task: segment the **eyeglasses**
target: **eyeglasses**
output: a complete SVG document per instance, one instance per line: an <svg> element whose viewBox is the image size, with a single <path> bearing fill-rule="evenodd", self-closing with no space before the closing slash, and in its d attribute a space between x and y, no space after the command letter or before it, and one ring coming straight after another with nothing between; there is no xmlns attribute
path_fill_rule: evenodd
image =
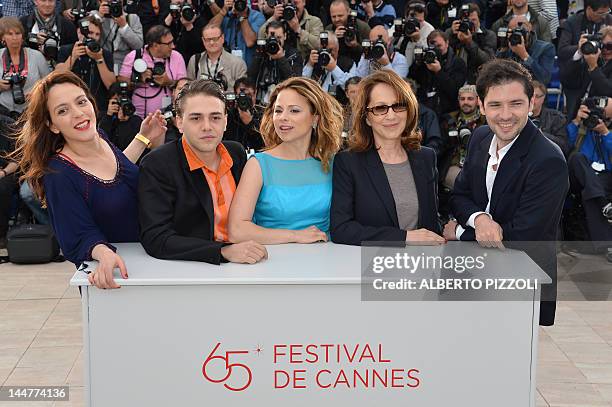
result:
<svg viewBox="0 0 612 407"><path fill-rule="evenodd" d="M610 14L611 10L609 7L606 11L600 11L602 12L594 11L593 11L596 15L600 16L604 16L608 14Z"/></svg>
<svg viewBox="0 0 612 407"><path fill-rule="evenodd" d="M161 42L161 41L157 43L164 45L169 46L171 46L173 43L174 45L174 38L173 40L166 42Z"/></svg>
<svg viewBox="0 0 612 407"><path fill-rule="evenodd" d="M396 103L391 105L382 105L370 107L366 107L366 111L378 116L386 115L390 107L395 113L407 111L408 107L406 103Z"/></svg>
<svg viewBox="0 0 612 407"><path fill-rule="evenodd" d="M220 35L216 37L209 37L211 38L202 37L203 41L206 43L215 43L220 40L223 35L222 33L221 35Z"/></svg>
<svg viewBox="0 0 612 407"><path fill-rule="evenodd" d="M604 43L602 48L605 50L610 51L612 51L612 42L608 43Z"/></svg>

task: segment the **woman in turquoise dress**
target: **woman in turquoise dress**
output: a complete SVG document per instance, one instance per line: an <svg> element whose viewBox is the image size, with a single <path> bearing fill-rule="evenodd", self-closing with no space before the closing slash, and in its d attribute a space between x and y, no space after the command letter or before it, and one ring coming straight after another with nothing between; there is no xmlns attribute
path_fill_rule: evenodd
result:
<svg viewBox="0 0 612 407"><path fill-rule="evenodd" d="M331 172L333 156L340 149L343 121L342 108L334 98L322 90L318 82L302 77L293 77L278 85L272 94L261 124L261 132L266 145L265 151L255 154L246 164L232 202L228 225L230 242L253 240L263 244L302 243L311 243L328 239L332 184Z"/></svg>

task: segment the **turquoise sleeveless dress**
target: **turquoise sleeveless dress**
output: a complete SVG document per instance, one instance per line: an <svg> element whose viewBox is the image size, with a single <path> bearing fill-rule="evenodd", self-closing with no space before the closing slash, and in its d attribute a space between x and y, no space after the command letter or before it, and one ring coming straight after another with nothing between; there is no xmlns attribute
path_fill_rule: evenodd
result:
<svg viewBox="0 0 612 407"><path fill-rule="evenodd" d="M258 160L262 172L263 184L253 215L253 223L266 228L298 230L314 225L322 231L328 233L332 188L332 174L323 172L320 161L313 158L302 160L290 160L277 158L263 152L254 154L254 158Z"/></svg>

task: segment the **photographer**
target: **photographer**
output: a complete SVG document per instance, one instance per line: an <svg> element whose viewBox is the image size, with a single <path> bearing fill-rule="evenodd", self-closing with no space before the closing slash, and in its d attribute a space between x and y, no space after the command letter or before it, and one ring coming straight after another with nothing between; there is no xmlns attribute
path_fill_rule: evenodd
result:
<svg viewBox="0 0 612 407"><path fill-rule="evenodd" d="M159 25L151 28L146 36L146 45L144 49L140 49L130 52L126 57L123 63L118 80L124 82L128 82L135 87L132 100L136 108L136 114L143 118L149 113L153 113L157 110L162 110L171 104L171 89L177 79L186 77L186 67L182 56L177 52L173 50L174 46L172 34L167 27Z"/></svg>
<svg viewBox="0 0 612 407"><path fill-rule="evenodd" d="M375 18L377 19L376 24L383 24L387 29L391 27L396 16L395 8L391 5L387 4L382 0L361 0L357 9L359 18L369 23L369 22Z"/></svg>
<svg viewBox="0 0 612 407"><path fill-rule="evenodd" d="M559 59L560 77L566 99L566 104L568 116L572 117L578 109L579 100L588 92L588 96L612 96L611 74L612 68L610 62L612 51L607 49L612 41L612 36L608 27L612 25L612 17L609 13L609 1L597 0L590 0L585 2L586 10L569 17L561 26L558 53Z"/></svg>
<svg viewBox="0 0 612 407"><path fill-rule="evenodd" d="M168 13L163 20L166 27L170 28L173 35L176 40L176 51L183 55L185 61L189 61L193 54L204 52L204 48L201 38L202 29L207 24L208 20L204 15L198 15L194 8L191 0L184 1L182 0L171 0L170 8Z"/></svg>
<svg viewBox="0 0 612 407"><path fill-rule="evenodd" d="M102 47L113 55L114 68L113 72L118 73L122 63L128 53L143 47L143 28L138 15L132 13L126 14L124 10L122 0L114 1L112 11L109 2L105 1L101 2L97 15L102 21L102 30L105 35L101 41Z"/></svg>
<svg viewBox="0 0 612 407"><path fill-rule="evenodd" d="M409 66L414 62L414 53L417 46L423 47L427 47L427 36L434 31L434 27L425 20L426 16L426 6L423 0L410 0L407 5L405 17L398 26L397 21L389 31L389 34L393 36L394 48L399 52L405 55Z"/></svg>
<svg viewBox="0 0 612 407"><path fill-rule="evenodd" d="M531 24L527 20L525 16L519 16L512 18L508 25L508 38L505 45L504 43L496 53L496 58L512 59L526 67L532 74L535 79L548 85L554 68L555 51L554 46L549 42L545 42L537 39L534 35Z"/></svg>
<svg viewBox="0 0 612 407"><path fill-rule="evenodd" d="M550 28L550 24L548 20L536 12L532 7L528 6L528 0L510 0L510 9L506 15L498 20L491 26L491 30L496 33L497 33L500 27L508 27L511 20L515 17L525 17L530 24L536 34L536 39L549 43L553 40L552 39Z"/></svg>
<svg viewBox="0 0 612 407"><path fill-rule="evenodd" d="M0 86L0 104L15 116L22 112L26 106L26 97L37 81L49 74L50 69L44 57L39 51L24 47L25 30L19 20L14 17L2 17L0 21L0 40L5 44L5 48L0 49L0 58L2 62Z"/></svg>
<svg viewBox="0 0 612 407"><path fill-rule="evenodd" d="M176 120L176 116L175 103L178 95L182 88L192 81L188 78L182 78L177 80L173 89L172 90L172 104L165 109L162 113L166 120L166 124L167 128L165 136L164 143L172 142L179 139L182 135L180 131L177 126Z"/></svg>
<svg viewBox="0 0 612 407"><path fill-rule="evenodd" d="M292 76L302 76L303 59L295 48L287 47L285 28L281 22L277 21L273 21L266 25L266 40L258 40L257 54L255 56L252 64L248 66L247 77L257 85L257 94L256 99L258 104L267 104L269 95L277 84Z"/></svg>
<svg viewBox="0 0 612 407"><path fill-rule="evenodd" d="M75 24L80 20L88 16L90 12L96 10L98 6L97 0L61 0L60 3L62 16L69 20Z"/></svg>
<svg viewBox="0 0 612 407"><path fill-rule="evenodd" d="M350 14L352 11L347 0L333 0L329 9L332 23L326 27L326 31L334 31L339 43L339 48L337 61L339 66L345 71L349 71L353 63L358 63L362 53L361 40L369 37L370 27L366 23Z"/></svg>
<svg viewBox="0 0 612 407"><path fill-rule="evenodd" d="M273 20L285 24L288 47L297 48L302 60L308 60L311 49L316 49L319 45L319 35L323 30L323 22L317 17L309 14L305 7L306 0L265 0L270 3L274 3L274 13L259 30L258 34L258 38L265 38L267 27Z"/></svg>
<svg viewBox="0 0 612 407"><path fill-rule="evenodd" d="M135 110L134 106L131 101L131 97L127 83L116 82L109 88L109 100L105 115L103 114L99 124L99 128L104 131L112 143L121 150L125 150L139 132L142 121L140 117L134 114Z"/></svg>
<svg viewBox="0 0 612 407"><path fill-rule="evenodd" d="M321 48L318 50L312 50L308 61L302 71L302 76L312 78L320 83L324 91L334 93L338 87L343 89L346 81L351 75L340 67L337 62L339 45L338 40L333 32L325 32L321 34ZM354 68L354 62L351 68Z"/></svg>
<svg viewBox="0 0 612 407"><path fill-rule="evenodd" d="M459 89L458 95L459 110L451 112L443 117L442 124L442 128L445 134L445 143L439 163L441 184L450 192L453 188L455 179L461 170L467 151L470 136L475 129L480 126L486 124L485 116L480 114L479 101L475 85L465 85Z"/></svg>
<svg viewBox="0 0 612 407"><path fill-rule="evenodd" d="M609 130L612 116L612 103L609 97L594 97L586 100L580 107L574 120L567 125L570 145L574 150L568 161L571 190L576 193L580 193L586 217L588 230L596 249L603 251L607 248L607 260L612 263L612 248L609 243L612 239L612 203L610 199L612 195L612 134Z"/></svg>
<svg viewBox="0 0 612 407"><path fill-rule="evenodd" d="M229 110L228 114L227 127L222 140L230 140L238 142L242 145L247 152L253 153L261 150L264 146L264 142L260 133L259 129L264 110L262 106L256 104L256 84L246 77L242 77L236 81L233 89L236 99L227 105Z"/></svg>
<svg viewBox="0 0 612 407"><path fill-rule="evenodd" d="M537 126L548 139L552 141L560 147L566 157L569 152L567 127L566 126L567 120L565 115L556 109L550 109L544 106L546 101L547 89L543 83L537 81L533 81L534 91L534 103L531 118L532 122Z"/></svg>
<svg viewBox="0 0 612 407"><path fill-rule="evenodd" d="M454 51L449 47L448 36L443 32L435 30L427 38L430 49L424 50L422 56L415 56L415 63L411 66L409 76L414 79L419 85L417 96L421 102L435 111L438 117L457 109L458 90L465 82L467 75L467 69L464 61L454 55Z"/></svg>
<svg viewBox="0 0 612 407"><path fill-rule="evenodd" d="M475 83L478 70L481 65L494 57L497 46L497 41L495 33L483 27L480 22L481 10L474 2L461 7L459 16L460 18L452 22L451 27L447 30L447 34L450 35L450 45L453 49L456 55L466 63L468 75L467 82L471 84Z"/></svg>
<svg viewBox="0 0 612 407"><path fill-rule="evenodd" d="M457 8L453 1L447 0L429 0L427 3L427 20L436 30L445 31L451 27L452 22L457 18Z"/></svg>
<svg viewBox="0 0 612 407"><path fill-rule="evenodd" d="M202 54L198 53L191 57L188 64L187 71L187 77L191 79L210 79L220 83L224 90L232 89L236 80L241 77L246 75L247 69L244 60L224 50L223 46L224 38L221 28L213 23L209 23L202 31L202 41L206 51Z"/></svg>
<svg viewBox="0 0 612 407"><path fill-rule="evenodd" d="M60 46L71 44L77 41L76 29L73 23L57 12L55 8L56 3L55 0L36 0L33 14L21 17L20 20L28 36L26 40L30 43L32 47L36 45L36 49L40 50L48 60L55 60L57 56L57 51Z"/></svg>
<svg viewBox="0 0 612 407"><path fill-rule="evenodd" d="M250 8L246 0L225 0L223 6L217 15L211 19L210 23L220 25L226 40L226 48L234 55L245 60L247 67L252 62L255 52L258 31L265 21L263 14Z"/></svg>
<svg viewBox="0 0 612 407"><path fill-rule="evenodd" d="M142 25L143 34L145 37L147 33L154 25L163 25L164 18L169 11L170 0L138 0L137 10L129 12L137 14L138 18Z"/></svg>
<svg viewBox="0 0 612 407"><path fill-rule="evenodd" d="M371 28L369 39L370 47L364 47L364 53L355 69L351 69L350 76L358 76L364 78L372 72L379 69L390 69L396 72L399 76L403 78L407 76L409 67L405 56L400 53L395 51L393 45L386 28L381 24Z"/></svg>
<svg viewBox="0 0 612 407"><path fill-rule="evenodd" d="M102 49L100 44L102 24L95 16L90 16L85 19L79 21L78 42L74 44L61 47L58 54L58 63L56 67L56 71L72 71L85 81L96 100L97 105L104 106L108 103L108 90L116 79L112 70L113 66L112 54L108 51Z"/></svg>

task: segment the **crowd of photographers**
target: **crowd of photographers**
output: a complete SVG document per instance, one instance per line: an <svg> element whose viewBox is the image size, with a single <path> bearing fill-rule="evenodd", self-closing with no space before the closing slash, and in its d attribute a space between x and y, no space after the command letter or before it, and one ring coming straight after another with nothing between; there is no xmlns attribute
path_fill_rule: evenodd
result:
<svg viewBox="0 0 612 407"><path fill-rule="evenodd" d="M311 77L345 106L344 138L349 136L352 121L351 104L361 78L378 69L390 69L410 81L420 103L419 123L423 134L423 144L435 148L439 159L441 208L462 166L468 139L475 128L487 123L481 114L474 85L480 65L494 58L510 58L524 65L537 82L532 120L565 154L570 167L572 190L586 213L586 236L595 241L612 241L612 137L609 126L612 115L612 18L609 0L585 0L581 2L553 2L545 0L483 0L461 1L439 0L100 0L4 0L0 6L2 77L0 84L0 123L3 134L24 109L28 93L36 81L53 70L70 70L86 81L97 101L101 128L120 149L128 145L138 131L143 116L160 108L168 123L167 142L181 137L174 123L173 99L188 79L208 78L225 89L230 108L225 138L240 142L249 153L262 149L264 144L258 130L263 110L276 85L291 76ZM17 190L41 223L46 219L26 185L19 188L14 164L0 160L0 247ZM566 102L563 111L548 108L547 92L557 71ZM2 141L1 150L10 151L11 143Z"/></svg>

